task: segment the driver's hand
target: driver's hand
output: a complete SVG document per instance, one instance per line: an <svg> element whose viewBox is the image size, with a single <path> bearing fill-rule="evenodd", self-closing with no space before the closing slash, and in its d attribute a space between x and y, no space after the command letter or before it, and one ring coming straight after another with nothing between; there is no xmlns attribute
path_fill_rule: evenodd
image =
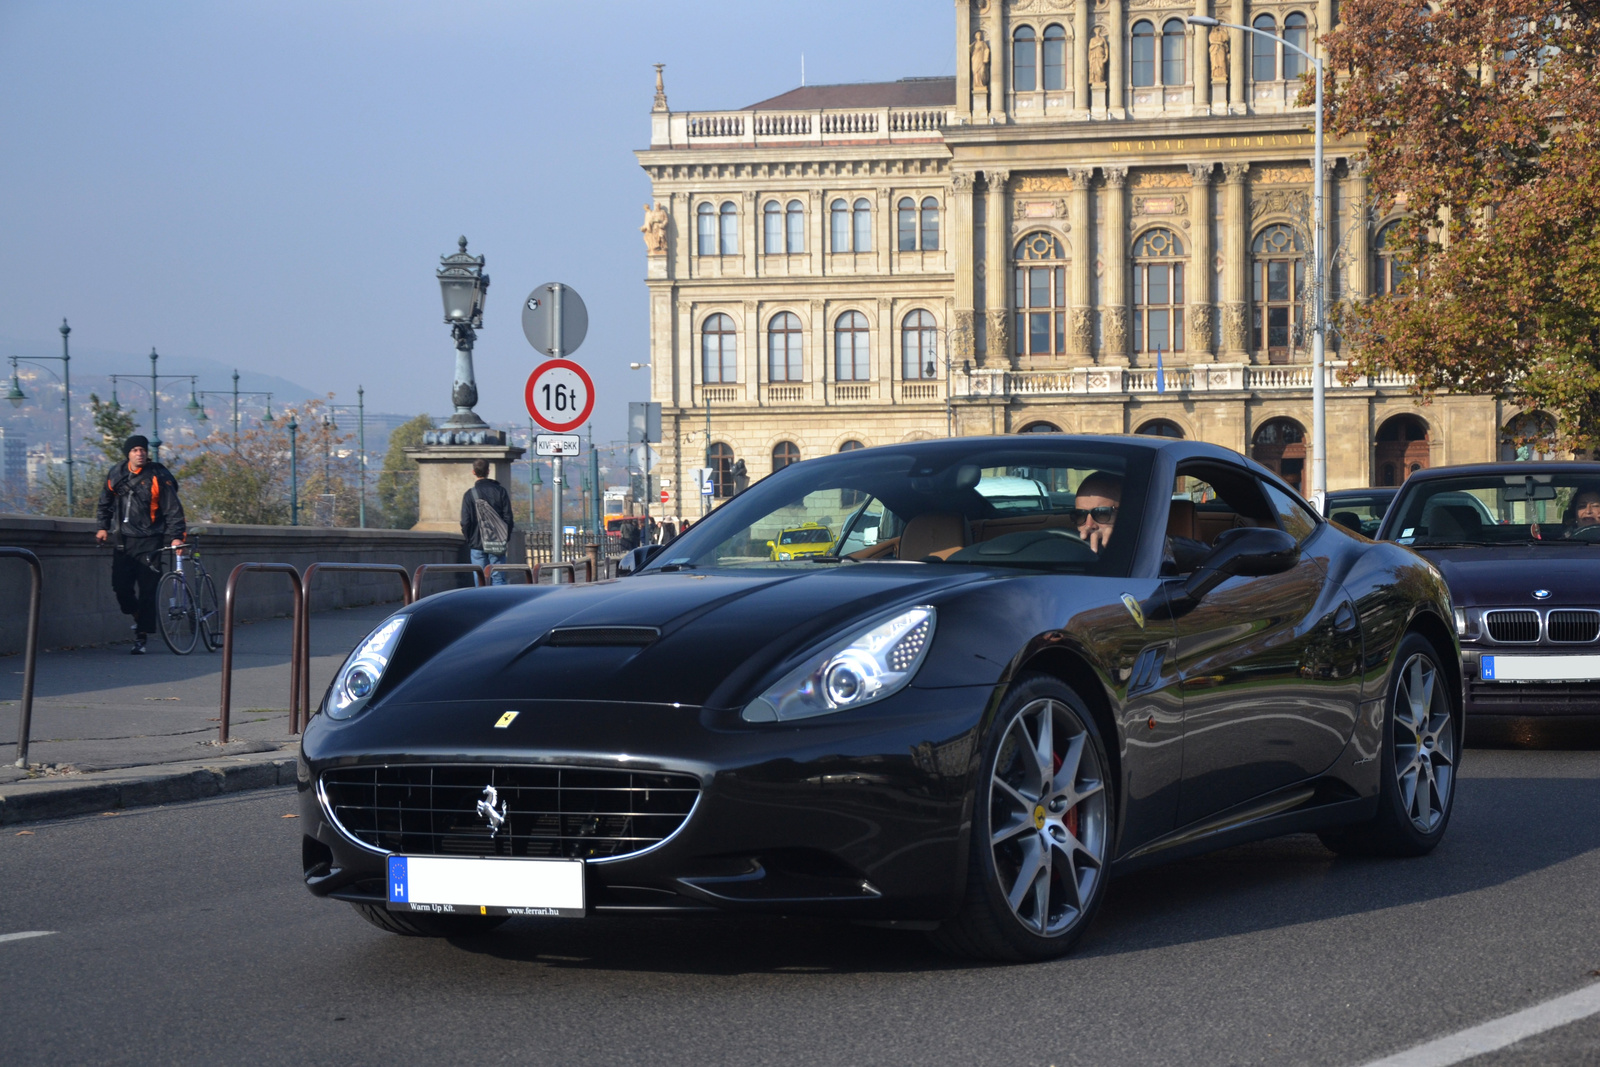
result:
<svg viewBox="0 0 1600 1067"><path fill-rule="evenodd" d="M108 535L108 531L101 529L96 531L96 542L102 544L106 542Z"/></svg>
<svg viewBox="0 0 1600 1067"><path fill-rule="evenodd" d="M174 539L171 543L171 547L176 548L181 547L184 543L182 539Z"/></svg>
<svg viewBox="0 0 1600 1067"><path fill-rule="evenodd" d="M1104 545L1108 543L1113 529L1109 527L1098 526L1087 533L1083 538L1092 550L1098 553Z"/></svg>

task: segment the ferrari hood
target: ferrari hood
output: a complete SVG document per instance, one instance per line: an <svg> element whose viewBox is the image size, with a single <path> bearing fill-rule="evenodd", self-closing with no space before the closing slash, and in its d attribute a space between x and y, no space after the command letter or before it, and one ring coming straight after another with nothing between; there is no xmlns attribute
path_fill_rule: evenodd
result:
<svg viewBox="0 0 1600 1067"><path fill-rule="evenodd" d="M704 705L720 690L738 690L812 644L878 612L908 602L923 602L951 588L987 577L980 571L901 564L867 564L788 573L712 574L651 572L618 581L514 593L509 589L458 592L421 602L413 611L378 703L538 699Z"/></svg>
<svg viewBox="0 0 1600 1067"><path fill-rule="evenodd" d="M1453 603L1460 607L1512 607L1567 606L1600 607L1600 545L1577 543L1565 544L1422 550L1441 571L1449 586ZM1535 598L1534 590L1547 590L1548 597Z"/></svg>

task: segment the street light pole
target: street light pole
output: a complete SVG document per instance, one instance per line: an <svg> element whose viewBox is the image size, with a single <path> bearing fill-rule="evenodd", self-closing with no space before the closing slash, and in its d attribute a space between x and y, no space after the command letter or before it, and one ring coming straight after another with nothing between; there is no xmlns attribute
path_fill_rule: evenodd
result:
<svg viewBox="0 0 1600 1067"><path fill-rule="evenodd" d="M60 327L63 344L62 362L63 367L64 394L66 413L66 438L67 496L69 516L75 509L74 476L74 463L72 449L72 411L70 395L70 355L68 343L68 337L71 331L65 316Z"/></svg>
<svg viewBox="0 0 1600 1067"><path fill-rule="evenodd" d="M367 464L367 458L364 442L364 387L358 383L358 438L360 495L358 506L358 522L359 528L365 529L365 499Z"/></svg>
<svg viewBox="0 0 1600 1067"><path fill-rule="evenodd" d="M290 433L291 471L291 526L298 526L298 495L297 472L297 438L298 422L292 411L287 426Z"/></svg>
<svg viewBox="0 0 1600 1067"><path fill-rule="evenodd" d="M150 447L152 461L159 462L159 455L161 443L159 434L158 391L158 378L157 369L159 356L156 350L153 346L150 356L151 368L150 376L151 380L150 390L152 403L152 421Z"/></svg>
<svg viewBox="0 0 1600 1067"><path fill-rule="evenodd" d="M1279 36L1247 25L1223 22L1209 16L1189 16L1186 21L1193 25L1207 27L1221 26L1245 31L1279 43L1312 63L1315 79L1314 155L1313 177L1313 398L1313 448L1310 498L1319 513L1323 510L1327 494L1325 362L1326 320L1326 286L1324 252L1324 149L1323 60Z"/></svg>

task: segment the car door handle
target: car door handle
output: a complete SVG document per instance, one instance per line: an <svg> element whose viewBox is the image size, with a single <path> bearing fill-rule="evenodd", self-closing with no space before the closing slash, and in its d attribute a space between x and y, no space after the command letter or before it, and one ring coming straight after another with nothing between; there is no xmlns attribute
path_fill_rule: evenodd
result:
<svg viewBox="0 0 1600 1067"><path fill-rule="evenodd" d="M1350 633L1358 629L1358 619L1355 611L1349 602L1345 601L1341 603L1334 616L1333 625L1335 631L1339 633Z"/></svg>

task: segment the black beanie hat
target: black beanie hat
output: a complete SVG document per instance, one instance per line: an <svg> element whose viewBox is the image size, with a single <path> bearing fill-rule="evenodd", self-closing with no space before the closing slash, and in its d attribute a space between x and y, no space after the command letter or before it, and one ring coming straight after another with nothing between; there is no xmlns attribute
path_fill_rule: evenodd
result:
<svg viewBox="0 0 1600 1067"><path fill-rule="evenodd" d="M149 441L145 436L136 434L131 436L123 443L122 450L126 458L135 447L142 447L149 450Z"/></svg>

